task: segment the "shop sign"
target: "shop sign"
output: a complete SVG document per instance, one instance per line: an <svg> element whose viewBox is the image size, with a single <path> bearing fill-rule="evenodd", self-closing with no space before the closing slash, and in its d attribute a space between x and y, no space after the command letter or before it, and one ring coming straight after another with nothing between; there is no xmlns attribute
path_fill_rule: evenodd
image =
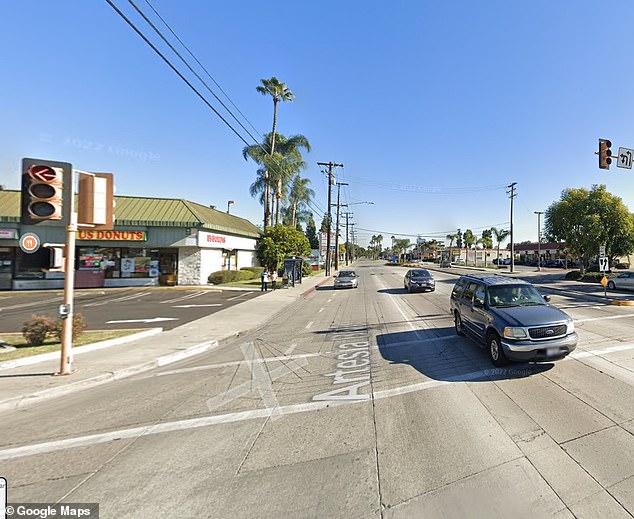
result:
<svg viewBox="0 0 634 519"><path fill-rule="evenodd" d="M226 243L226 237L217 235L209 234L207 236L207 242L212 243Z"/></svg>
<svg viewBox="0 0 634 519"><path fill-rule="evenodd" d="M125 231L103 230L78 230L77 240L117 241L147 241L146 231Z"/></svg>
<svg viewBox="0 0 634 519"><path fill-rule="evenodd" d="M18 235L17 233L17 229L0 229L0 239L17 239Z"/></svg>

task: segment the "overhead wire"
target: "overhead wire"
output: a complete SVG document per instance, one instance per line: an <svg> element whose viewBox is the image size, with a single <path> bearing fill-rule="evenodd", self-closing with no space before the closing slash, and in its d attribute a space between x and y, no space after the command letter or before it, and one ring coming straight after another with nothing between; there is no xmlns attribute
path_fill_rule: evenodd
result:
<svg viewBox="0 0 634 519"><path fill-rule="evenodd" d="M231 110L218 96L168 40L156 26L132 0L128 0L136 11L141 16L187 67L249 136L254 144L249 143L205 97L176 67L115 4L112 0L105 0L115 11L145 42L190 88L225 124L246 146L257 146L266 154L270 154L265 148L239 120ZM259 132L236 105L204 66L149 1L145 0L148 6L167 28L180 44L196 62L225 96L254 131ZM279 173L278 167L281 167L281 163L276 157L272 156L273 164L272 171ZM310 208L319 213L325 212L317 206Z"/></svg>

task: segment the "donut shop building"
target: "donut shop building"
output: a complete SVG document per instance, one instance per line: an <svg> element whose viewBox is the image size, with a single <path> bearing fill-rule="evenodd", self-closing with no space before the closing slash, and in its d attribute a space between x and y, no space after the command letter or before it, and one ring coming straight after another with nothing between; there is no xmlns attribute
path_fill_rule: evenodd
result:
<svg viewBox="0 0 634 519"><path fill-rule="evenodd" d="M116 196L115 226L114 230L99 230L81 229L77 232L75 286L79 288L166 285L205 285L210 273L221 270L236 270L244 267L257 265L256 246L261 233L259 228L247 220L191 201L176 199ZM20 224L20 191L0 190L0 290L63 288L64 273L43 271L49 253L43 248L32 254L24 253L19 246L19 237L26 232L36 232L42 243L62 244L66 241L63 228L44 225L30 226Z"/></svg>

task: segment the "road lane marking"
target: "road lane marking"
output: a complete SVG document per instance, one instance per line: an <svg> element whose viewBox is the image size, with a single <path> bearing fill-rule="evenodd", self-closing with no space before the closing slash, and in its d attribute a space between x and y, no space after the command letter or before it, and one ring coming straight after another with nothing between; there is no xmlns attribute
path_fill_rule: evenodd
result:
<svg viewBox="0 0 634 519"><path fill-rule="evenodd" d="M138 438L138 437L186 430L222 424L239 422L316 411L343 405L350 405L368 402L371 398L380 399L392 397L442 386L457 381L447 380L431 380L424 382L388 390L377 391L373 394L364 395L363 399L333 401L327 400L269 408L258 409L163 423L83 436L52 441L0 450L0 460L15 459L40 454L44 454L74 448L91 446L117 440ZM490 375L490 370L482 370L460 375L458 380L465 382ZM232 399L238 398L251 391L252 387L252 381L248 381L235 389L241 391L233 391ZM270 373L272 381L282 376L274 371ZM217 399L224 395L219 395L210 401ZM229 401L220 401L220 405ZM286 373L290 372L287 367Z"/></svg>
<svg viewBox="0 0 634 519"><path fill-rule="evenodd" d="M0 311L32 307L32 306L43 305L63 300L64 298L62 296L44 300L39 300L34 302L26 303L22 303L10 306L2 307L1 306Z"/></svg>
<svg viewBox="0 0 634 519"><path fill-rule="evenodd" d="M634 317L634 313L630 313L628 314L614 315L598 317L579 319L574 319L575 323L581 323L597 321L603 320L618 319L632 317Z"/></svg>
<svg viewBox="0 0 634 519"><path fill-rule="evenodd" d="M128 320L115 320L107 321L106 324L112 324L133 323L151 323L156 322L169 321L178 320L178 318L155 317L155 318L136 319Z"/></svg>
<svg viewBox="0 0 634 519"><path fill-rule="evenodd" d="M323 312L325 308L326 307L323 307L319 309L318 312L319 313Z"/></svg>
<svg viewBox="0 0 634 519"><path fill-rule="evenodd" d="M213 307L222 306L222 303L215 303L213 304L199 304L179 305L174 305L171 307L176 308L190 308L209 307Z"/></svg>
<svg viewBox="0 0 634 519"><path fill-rule="evenodd" d="M286 350L285 355L290 355L294 350L297 346L297 343L292 343L289 348Z"/></svg>
<svg viewBox="0 0 634 519"><path fill-rule="evenodd" d="M117 298L109 299L102 301L90 303L83 305L85 307L89 307L106 305L112 302L120 302L129 300L143 297L150 294L152 292L143 292L139 293L130 294Z"/></svg>
<svg viewBox="0 0 634 519"><path fill-rule="evenodd" d="M252 374L251 379L207 400L207 406L210 411L213 411L219 407L248 394L256 387L260 393L265 404L269 408L272 414L273 409L280 408L272 388L272 382L290 373L293 373L300 369L309 362L305 359L301 359L297 362L292 360L273 370L264 373L261 363L254 362L258 357L254 346L251 342L248 346L242 345L241 348L247 361L252 361L248 364Z"/></svg>
<svg viewBox="0 0 634 519"><path fill-rule="evenodd" d="M629 343L625 344L621 344L601 349L589 350L588 351L582 350L578 350L570 354L567 358L573 358L578 359L599 356L611 353L619 352L634 349L634 343Z"/></svg>
<svg viewBox="0 0 634 519"><path fill-rule="evenodd" d="M232 301L240 298L250 294L256 291L251 291L247 292L244 292L237 296L232 297L227 299L227 301Z"/></svg>
<svg viewBox="0 0 634 519"><path fill-rule="evenodd" d="M173 303L182 301L190 299L201 296L207 293L207 291L203 290L199 291L197 291L193 293L183 296L159 302L161 304Z"/></svg>
<svg viewBox="0 0 634 519"><path fill-rule="evenodd" d="M306 358L324 356L319 353L306 353L308 354L285 355L281 356L261 358L252 360L246 360L230 361L223 363L190 367L153 374L144 378L152 378L172 375L176 375L193 372L225 368L258 363L263 364L271 362L285 362L291 360L302 359Z"/></svg>
<svg viewBox="0 0 634 519"><path fill-rule="evenodd" d="M305 327L305 329L309 329L314 323L314 321L310 321Z"/></svg>

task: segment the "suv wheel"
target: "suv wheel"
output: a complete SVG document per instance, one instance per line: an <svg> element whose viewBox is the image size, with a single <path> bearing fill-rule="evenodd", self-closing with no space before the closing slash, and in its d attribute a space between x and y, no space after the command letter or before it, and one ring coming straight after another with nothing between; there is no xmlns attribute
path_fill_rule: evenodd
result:
<svg viewBox="0 0 634 519"><path fill-rule="evenodd" d="M609 281L607 285L607 288L611 290L614 290L616 287L614 282L613 281Z"/></svg>
<svg viewBox="0 0 634 519"><path fill-rule="evenodd" d="M464 336L464 333L462 325L462 321L458 311L456 311L454 315L454 321L456 334L460 336Z"/></svg>
<svg viewBox="0 0 634 519"><path fill-rule="evenodd" d="M492 362L496 367L500 367L505 365L509 363L509 362L505 354L498 335L495 333L490 333L487 337L487 345L490 357Z"/></svg>

